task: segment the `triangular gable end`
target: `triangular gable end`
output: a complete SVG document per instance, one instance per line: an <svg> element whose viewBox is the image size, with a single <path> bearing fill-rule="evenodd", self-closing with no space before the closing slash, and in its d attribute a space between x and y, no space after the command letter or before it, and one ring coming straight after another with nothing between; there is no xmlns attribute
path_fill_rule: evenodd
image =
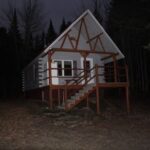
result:
<svg viewBox="0 0 150 150"><path fill-rule="evenodd" d="M116 45L109 36L104 29L93 15L89 10L87 10L66 29L50 46L46 49L45 49L44 53L46 53L50 50L54 48L65 48L80 49L91 50L102 51L118 53L117 58L118 59L124 58L124 56Z"/></svg>

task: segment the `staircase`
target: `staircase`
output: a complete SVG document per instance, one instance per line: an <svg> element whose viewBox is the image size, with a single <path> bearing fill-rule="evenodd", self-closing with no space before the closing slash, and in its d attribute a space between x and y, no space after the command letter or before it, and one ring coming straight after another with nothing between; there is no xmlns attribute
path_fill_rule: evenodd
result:
<svg viewBox="0 0 150 150"><path fill-rule="evenodd" d="M65 102L60 106L57 107L60 109L62 109L66 111L70 111L70 110L81 102L81 101L86 100L89 95L93 92L95 92L96 88L96 83L94 82L95 83L90 83L90 81L96 78L96 71L94 75L93 73L93 76L86 78L86 81L85 79L85 75L81 75L83 74L81 73L78 75L76 80L71 80L68 82L67 80L66 87L69 85L74 85L74 84L78 85L82 83L83 81L86 82L82 85L82 89L81 89L72 96L68 98L67 97L66 95L65 98ZM91 71L96 70L99 68L94 67L89 70ZM67 93L67 87L65 90L65 93Z"/></svg>
<svg viewBox="0 0 150 150"><path fill-rule="evenodd" d="M68 111L70 110L82 101L86 99L90 93L91 94L94 90L95 92L95 89L96 85L94 84L88 84L86 85L80 90L76 93L74 94L76 95L69 97L71 98L66 100L66 104L64 106L65 110Z"/></svg>
<svg viewBox="0 0 150 150"><path fill-rule="evenodd" d="M113 73L117 71L112 72L114 71L111 70L115 68L109 67L111 73L109 76L108 71L106 75L105 76L105 71L104 73L99 71L102 67L102 71L104 71L104 68L103 66L98 66L97 63L94 67L87 71L89 72L93 72L90 76L86 74L86 72L85 70L81 72L74 78L66 81L66 84L64 90L64 99L63 103L59 106L58 105L58 109L62 109L66 111L70 111L72 109L84 100L87 100L90 94L94 92L96 93L96 105L97 113L99 113L99 84L101 83L106 85L110 88L116 86L117 88L119 84L120 86L122 82L124 83L128 82L127 74L127 70L125 70L122 75L117 69L118 73L119 74ZM68 91L70 87L71 86L75 86L78 85L82 86L82 88L72 96L68 97ZM121 80L122 76L123 77L126 76L126 79ZM113 79L114 77L114 80L110 81L108 79ZM90 82L94 80L94 82L92 83ZM122 69L124 69L125 68L120 68ZM121 78L118 77L120 76ZM121 67L117 67L119 68ZM104 79L105 77L106 79ZM105 80L105 82L103 81Z"/></svg>
<svg viewBox="0 0 150 150"><path fill-rule="evenodd" d="M65 101L65 103L64 103L60 106L58 106L58 109L63 109L61 110L69 111L74 107L80 103L81 101L86 100L86 99L89 95L90 94L96 90L96 84L88 84L86 85L82 88L82 89L77 92L72 96Z"/></svg>

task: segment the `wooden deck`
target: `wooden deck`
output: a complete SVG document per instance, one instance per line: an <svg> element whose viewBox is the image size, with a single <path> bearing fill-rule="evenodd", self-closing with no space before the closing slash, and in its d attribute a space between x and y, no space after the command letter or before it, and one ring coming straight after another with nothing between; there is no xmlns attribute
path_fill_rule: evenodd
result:
<svg viewBox="0 0 150 150"><path fill-rule="evenodd" d="M108 83L100 83L99 82L98 87L102 88L100 87L105 88L114 88L125 87L129 86L129 83L127 82L113 82L115 83L111 82L113 83L110 82Z"/></svg>

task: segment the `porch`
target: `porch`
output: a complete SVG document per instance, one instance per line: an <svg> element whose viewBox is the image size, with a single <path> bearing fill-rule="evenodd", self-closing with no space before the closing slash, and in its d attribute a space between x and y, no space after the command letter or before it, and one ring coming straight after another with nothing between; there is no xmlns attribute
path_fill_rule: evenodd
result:
<svg viewBox="0 0 150 150"><path fill-rule="evenodd" d="M101 97L99 92L101 89L110 88L124 88L126 95L126 106L128 114L130 112L129 95L129 89L128 70L127 66L124 62L120 64L118 62L116 58L118 54L114 53L100 52L94 52L97 54L102 54L106 56L102 58L103 62L105 60L111 59L114 61L104 64L105 65L94 64L94 66L88 66L87 61L87 57L90 53L91 52L83 51L75 51L75 53L77 52L81 54L84 58L83 63L83 68L76 68L68 67L70 68L65 67L63 68L58 66L54 68L52 66L52 56L55 52L60 50L58 49L53 50L55 51L50 51L48 55L49 65L48 71L49 75L46 79L43 79L48 81L49 83L48 102L51 109L52 109L57 106L57 107L65 109L67 111L69 111L74 107L83 101L86 101L88 106L90 101L89 96L93 93L97 94L96 95L96 108L97 114L100 114L100 107ZM64 76L58 76L58 74L54 75L53 75L52 71L59 72L64 72L62 71L71 72L75 72L72 77ZM62 79L66 82L63 84L53 84L53 79L57 79L56 78Z"/></svg>

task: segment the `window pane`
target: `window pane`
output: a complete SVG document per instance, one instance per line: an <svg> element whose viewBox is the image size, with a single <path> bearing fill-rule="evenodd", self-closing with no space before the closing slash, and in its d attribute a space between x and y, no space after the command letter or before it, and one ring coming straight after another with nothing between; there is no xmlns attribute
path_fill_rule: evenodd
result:
<svg viewBox="0 0 150 150"><path fill-rule="evenodd" d="M54 61L58 64L57 65L58 76L62 76L62 62L60 61Z"/></svg>
<svg viewBox="0 0 150 150"><path fill-rule="evenodd" d="M58 76L62 76L62 63L63 62L59 61L57 63L58 72Z"/></svg>
<svg viewBox="0 0 150 150"><path fill-rule="evenodd" d="M72 65L71 61L64 61L64 75L67 76L72 76Z"/></svg>

